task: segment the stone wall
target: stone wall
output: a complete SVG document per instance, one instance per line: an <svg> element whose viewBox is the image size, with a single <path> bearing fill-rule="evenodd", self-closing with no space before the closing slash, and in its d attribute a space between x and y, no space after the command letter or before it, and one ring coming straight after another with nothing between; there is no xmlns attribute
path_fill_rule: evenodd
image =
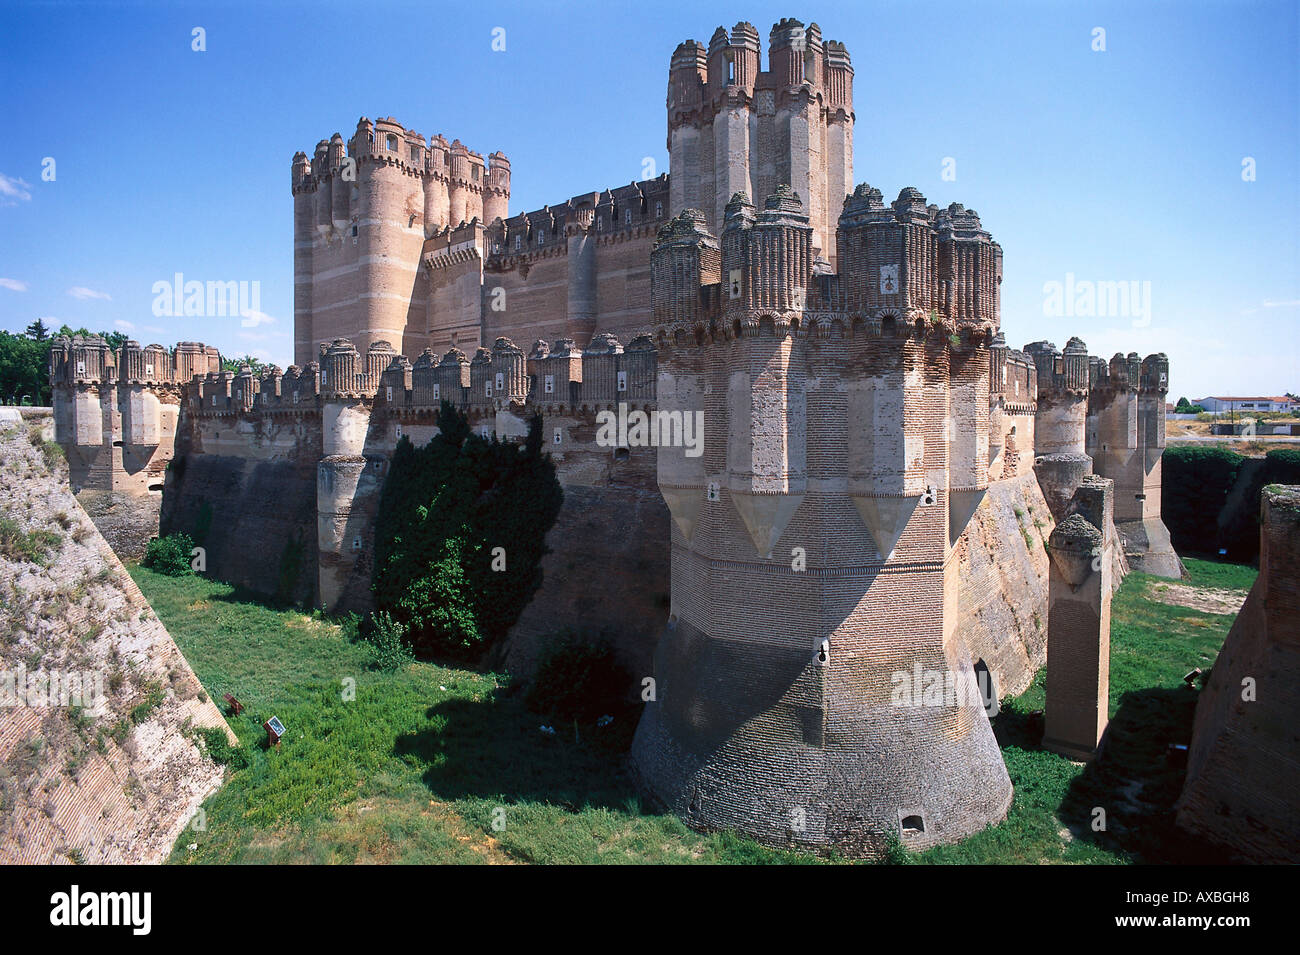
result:
<svg viewBox="0 0 1300 955"><path fill-rule="evenodd" d="M317 593L317 463L322 456L319 414L255 414L193 417L178 444L176 459L166 475L160 533L185 532L205 549L208 574L274 599L313 604Z"/></svg>
<svg viewBox="0 0 1300 955"><path fill-rule="evenodd" d="M1300 790L1300 619L1300 487L1272 485L1262 493L1260 573L1226 639L1198 699L1185 786L1176 807L1178 825L1247 861L1274 863L1300 863L1300 817L1295 810L1295 793Z"/></svg>
<svg viewBox="0 0 1300 955"><path fill-rule="evenodd" d="M163 862L202 800L219 786L223 771L201 754L186 727L223 727L232 743L236 740L173 641L121 563L73 498L62 462L50 469L26 433L32 426L54 434L49 413L18 417L16 409L0 409L0 456L19 479L0 501L0 517L16 523L24 533L49 530L59 539L43 565L0 553L0 585L8 595L0 606L0 778L0 864L94 863L99 864ZM21 679L35 673L98 674L99 691L86 693L81 711L24 694L24 706L12 699ZM129 713L156 695L157 705L132 718Z"/></svg>

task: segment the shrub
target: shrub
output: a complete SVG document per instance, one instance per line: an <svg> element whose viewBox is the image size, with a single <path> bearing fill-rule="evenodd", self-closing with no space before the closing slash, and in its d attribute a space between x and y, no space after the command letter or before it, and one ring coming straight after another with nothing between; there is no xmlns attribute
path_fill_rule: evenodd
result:
<svg viewBox="0 0 1300 955"><path fill-rule="evenodd" d="M555 719L566 721L594 722L604 715L613 715L627 710L634 695L634 678L618 661L608 640L603 637L591 638L567 631L552 638L544 650L532 683L526 693L525 702L530 709Z"/></svg>
<svg viewBox="0 0 1300 955"><path fill-rule="evenodd" d="M400 670L414 659L412 652L406 644L406 628L387 613L382 611L370 617L368 638L373 650L373 665L377 669L389 672Z"/></svg>
<svg viewBox="0 0 1300 955"><path fill-rule="evenodd" d="M470 434L466 416L444 400L438 416L439 434L419 450L405 437L398 443L382 490L376 522L376 556L373 588L377 606L405 625L411 645L419 651L472 660L504 637L541 584L545 537L559 513L563 498L550 455L543 452L540 417L533 418L526 441L518 444Z"/></svg>
<svg viewBox="0 0 1300 955"><path fill-rule="evenodd" d="M156 572L169 576L176 577L194 574L191 562L194 543L190 537L181 532L150 540L142 564Z"/></svg>
<svg viewBox="0 0 1300 955"><path fill-rule="evenodd" d="M213 762L219 765L230 765L233 769L242 768L247 765L247 754L243 747L231 746L224 730L220 727L213 726L196 728L196 734L201 740L206 753Z"/></svg>

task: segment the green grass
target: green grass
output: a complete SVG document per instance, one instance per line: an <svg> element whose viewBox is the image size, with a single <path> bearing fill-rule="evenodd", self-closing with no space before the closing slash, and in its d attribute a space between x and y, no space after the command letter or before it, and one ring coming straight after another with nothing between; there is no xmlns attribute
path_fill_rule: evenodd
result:
<svg viewBox="0 0 1300 955"><path fill-rule="evenodd" d="M371 647L356 640L355 623L265 606L225 585L197 576L171 578L134 566L133 575L215 701L232 692L247 709L229 720L243 747L229 762L225 786L205 802L207 829L181 833L171 860L180 863L522 862L527 863L772 863L825 861L806 855L768 849L732 834L696 834L676 819L644 810L621 759L634 728L632 716L606 728L558 726L547 736L503 675L414 662L391 674L373 667ZM922 863L1107 863L1181 861L1196 857L1172 829L1172 806L1183 772L1165 761L1168 742L1188 742L1196 691L1182 684L1184 672L1211 664L1233 618L1158 603L1151 592L1160 579L1133 573L1115 597L1111 648L1111 731L1104 756L1085 767L1039 748L1045 673L1019 698L1004 701L994 726L1016 793L1008 818L960 843L908 857ZM1247 589L1254 570L1188 560L1194 584ZM261 723L275 714L288 728L280 747L267 749ZM1095 806L1106 811L1107 831L1090 828Z"/></svg>

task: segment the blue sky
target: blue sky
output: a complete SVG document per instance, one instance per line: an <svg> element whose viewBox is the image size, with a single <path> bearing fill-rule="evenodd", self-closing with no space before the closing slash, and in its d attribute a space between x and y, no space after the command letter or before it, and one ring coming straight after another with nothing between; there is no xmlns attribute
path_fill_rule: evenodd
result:
<svg viewBox="0 0 1300 955"><path fill-rule="evenodd" d="M955 200L975 209L1004 250L1003 328L1011 345L1080 335L1094 353L1165 351L1171 357L1171 397L1300 391L1300 287L1296 236L1300 199L1300 40L1296 3L839 2L829 3L389 3L4 3L0 19L0 327L17 331L33 320L126 331L144 343L199 340L288 365L292 349L291 155L338 130L347 139L360 116L390 115L427 136L439 131L485 154L501 148L513 162L512 212L640 178L646 156L665 171L665 94L669 56L676 44L747 18L762 35L783 15L818 21L826 38L846 42L855 66L855 174L892 197L911 184L941 206ZM159 318L152 313L153 284L180 272L189 280L259 282L263 320L251 328L232 318ZM1138 296L1150 282L1149 317L1050 314L1046 283L1131 282ZM206 52L191 51L192 28L206 30ZM495 27L505 28L506 51L491 49ZM45 157L55 159L55 181L41 179ZM1097 27L1105 29L1105 51L1093 50ZM1248 156L1256 178L1242 179Z"/></svg>

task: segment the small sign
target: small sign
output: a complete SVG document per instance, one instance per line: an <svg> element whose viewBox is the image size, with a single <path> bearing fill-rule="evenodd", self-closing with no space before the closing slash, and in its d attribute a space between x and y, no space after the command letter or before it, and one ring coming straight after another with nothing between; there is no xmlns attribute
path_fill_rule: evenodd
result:
<svg viewBox="0 0 1300 955"><path fill-rule="evenodd" d="M273 716L263 724L268 736L269 745L278 746L281 738L286 732L285 728L277 717Z"/></svg>
<svg viewBox="0 0 1300 955"><path fill-rule="evenodd" d="M235 715L239 715L242 711L244 707L231 693L226 693L223 698L229 706L231 714Z"/></svg>

